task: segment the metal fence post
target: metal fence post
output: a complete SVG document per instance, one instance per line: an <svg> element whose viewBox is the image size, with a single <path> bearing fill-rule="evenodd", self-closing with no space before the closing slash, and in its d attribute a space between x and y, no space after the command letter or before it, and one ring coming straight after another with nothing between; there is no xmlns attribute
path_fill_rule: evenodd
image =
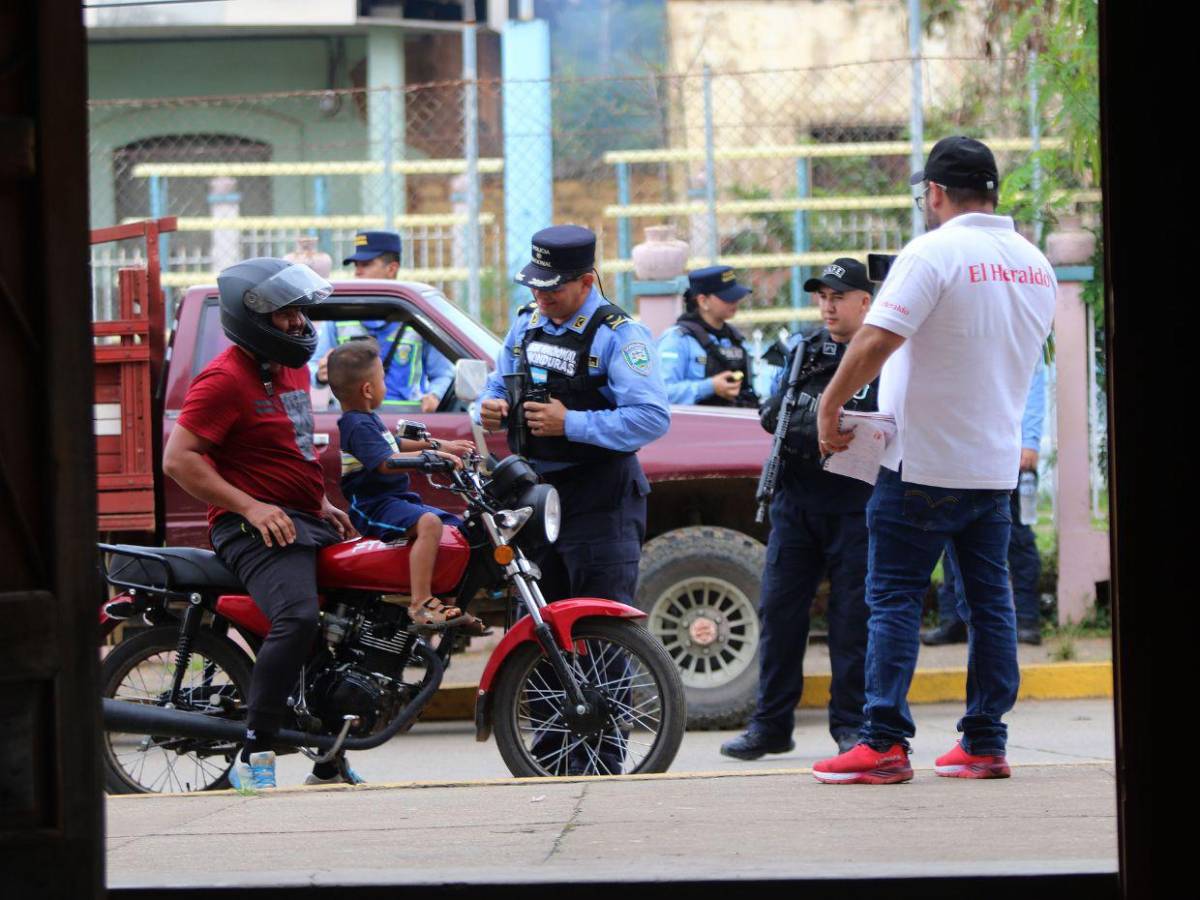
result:
<svg viewBox="0 0 1200 900"><path fill-rule="evenodd" d="M467 310L472 319L479 320L481 312L480 270L480 235L479 231L480 193L478 166L478 91L477 76L475 12L473 3L463 3L464 22L462 31L464 96L464 148L466 160L466 189L468 210L466 259L468 270L468 287Z"/></svg>
<svg viewBox="0 0 1200 900"><path fill-rule="evenodd" d="M383 209L385 230L393 230L395 217L394 160L393 120L391 88L384 88L380 99L383 110L383 176L384 200Z"/></svg>
<svg viewBox="0 0 1200 900"><path fill-rule="evenodd" d="M798 254L806 253L809 249L807 211L796 209L793 219L793 234L794 252ZM810 186L810 157L799 157L796 162L796 193L798 199L806 199L811 195ZM798 264L791 267L791 302L793 307L798 309L802 304L803 268Z"/></svg>
<svg viewBox="0 0 1200 900"><path fill-rule="evenodd" d="M631 259L631 224L628 216L622 215L618 220L618 255L621 260ZM630 204L630 189L628 164L622 161L616 164L618 203L622 208ZM628 272L620 272L617 278L618 305L626 309L630 296L630 277Z"/></svg>
<svg viewBox="0 0 1200 900"><path fill-rule="evenodd" d="M168 201L168 188L166 176L151 175L149 179L149 194L150 216L153 220L167 215ZM167 234L160 232L159 241L159 254L163 271L169 270L170 259L168 254L169 248L169 239Z"/></svg>
<svg viewBox="0 0 1200 900"><path fill-rule="evenodd" d="M921 0L908 0L909 44L911 67L910 135L911 143L911 163L913 172L922 169L924 160L923 111L923 90L921 66ZM923 213L914 206L912 212L912 236L916 237L924 233L924 224Z"/></svg>
<svg viewBox="0 0 1200 900"><path fill-rule="evenodd" d="M322 217L328 215L328 198L326 177L322 175L317 175L312 178L313 198L313 207L314 215ZM310 229L310 234L318 237L318 246L321 251L328 253L332 256L332 247L331 234L328 229L315 229Z"/></svg>
<svg viewBox="0 0 1200 900"><path fill-rule="evenodd" d="M1031 153L1033 157L1032 185L1035 198L1039 198L1042 182L1042 170L1039 152L1041 145L1041 131L1039 107L1039 88L1036 68L1037 62L1037 52L1031 50L1029 54L1029 88ZM1040 202L1034 213L1034 243L1041 248L1043 235L1043 220Z"/></svg>
<svg viewBox="0 0 1200 900"><path fill-rule="evenodd" d="M712 89L712 69L706 64L703 69L703 81L705 128L705 184L708 225L708 253L710 264L717 265L719 253L719 243L716 204L715 163L715 146Z"/></svg>

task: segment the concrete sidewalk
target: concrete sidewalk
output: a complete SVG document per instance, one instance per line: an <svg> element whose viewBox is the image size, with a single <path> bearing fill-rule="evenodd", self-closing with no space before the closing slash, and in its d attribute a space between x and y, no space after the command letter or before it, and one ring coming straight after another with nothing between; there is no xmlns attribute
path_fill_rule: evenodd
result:
<svg viewBox="0 0 1200 900"><path fill-rule="evenodd" d="M1037 646L1018 644L1018 655L1022 676L1020 697L1023 701L1112 697L1111 637L1071 639L1073 660L1065 662L1056 661L1061 649L1061 639L1052 638ZM492 649L500 640L500 634L487 638L474 640L469 651L451 657L443 685L423 714L423 721L472 720L477 686ZM908 696L911 704L961 702L965 696L967 644L962 643L933 647L920 645L917 669ZM799 707L824 709L829 701L831 666L827 644L811 641L805 653L805 686Z"/></svg>
<svg viewBox="0 0 1200 900"><path fill-rule="evenodd" d="M816 783L807 769L586 779L507 779L469 783L296 789L249 797L232 793L109 799L107 806L108 886L413 884L630 879L676 879L1116 872L1117 864L1115 781L1111 762L1015 767L1012 779L980 782L940 778L921 768L911 784L891 786L832 786Z"/></svg>

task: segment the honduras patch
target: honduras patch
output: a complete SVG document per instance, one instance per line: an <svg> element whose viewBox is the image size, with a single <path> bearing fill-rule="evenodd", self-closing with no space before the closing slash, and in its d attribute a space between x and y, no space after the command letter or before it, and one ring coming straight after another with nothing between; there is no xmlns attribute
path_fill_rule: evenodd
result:
<svg viewBox="0 0 1200 900"><path fill-rule="evenodd" d="M641 375L645 375L649 373L651 366L651 358L646 344L639 342L634 342L625 346L622 351L623 358L632 370Z"/></svg>

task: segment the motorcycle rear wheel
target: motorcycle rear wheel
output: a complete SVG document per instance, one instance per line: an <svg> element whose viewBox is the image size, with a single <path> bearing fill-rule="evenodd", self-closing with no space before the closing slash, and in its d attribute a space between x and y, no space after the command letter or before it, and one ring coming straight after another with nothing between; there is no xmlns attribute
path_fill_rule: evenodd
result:
<svg viewBox="0 0 1200 900"><path fill-rule="evenodd" d="M686 724L686 704L678 669L660 643L639 624L627 619L593 618L580 620L573 629L574 651L565 658L585 687L585 694L599 711L590 721L572 721L566 710L566 695L540 647L531 641L515 649L498 675L494 711L494 725L498 750L512 774L517 777L651 773L667 771L678 751Z"/></svg>
<svg viewBox="0 0 1200 900"><path fill-rule="evenodd" d="M230 787L228 776L238 745L217 741L204 741L104 732L103 749L106 787L110 793L166 793L224 789ZM102 697L165 706L172 682L179 631L176 626L154 627L119 643L104 660L101 667ZM175 708L210 713L218 707L244 718L251 677L251 664L245 654L228 639L202 629L193 641L190 662L180 689L183 699Z"/></svg>

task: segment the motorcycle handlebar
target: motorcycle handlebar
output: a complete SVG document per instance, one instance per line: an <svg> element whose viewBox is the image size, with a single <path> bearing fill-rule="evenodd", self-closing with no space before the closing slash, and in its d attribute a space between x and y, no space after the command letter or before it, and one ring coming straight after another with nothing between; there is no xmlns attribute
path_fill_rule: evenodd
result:
<svg viewBox="0 0 1200 900"><path fill-rule="evenodd" d="M386 460L387 469L415 469L430 473L452 471L455 467L454 462L429 451L422 451L421 456L411 457L393 458Z"/></svg>

